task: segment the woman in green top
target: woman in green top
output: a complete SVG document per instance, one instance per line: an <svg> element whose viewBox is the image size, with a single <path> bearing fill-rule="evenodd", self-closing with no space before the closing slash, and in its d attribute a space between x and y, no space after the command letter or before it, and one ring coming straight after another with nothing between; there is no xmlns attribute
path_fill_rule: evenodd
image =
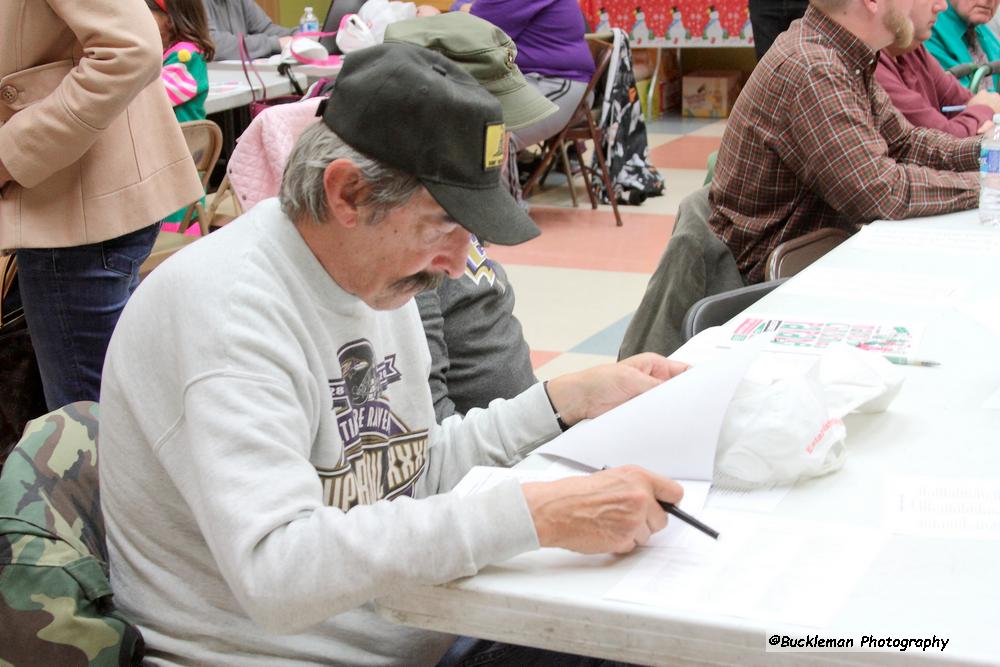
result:
<svg viewBox="0 0 1000 667"><path fill-rule="evenodd" d="M214 46L210 38L205 12L201 0L145 0L159 27L164 50L161 79L179 122L206 119L204 103L209 89L207 62L214 56ZM182 209L164 219L166 231L177 231L186 209ZM200 231L197 225L190 225L188 233L198 235Z"/></svg>
<svg viewBox="0 0 1000 667"><path fill-rule="evenodd" d="M931 37L925 44L926 48L938 61L945 70L964 63L983 64L1000 59L1000 42L986 24L992 19L997 7L997 0L949 0L949 5L946 11L938 15ZM984 87L997 91L1000 80L995 76L984 80ZM971 75L961 79L962 84L968 86L971 80Z"/></svg>

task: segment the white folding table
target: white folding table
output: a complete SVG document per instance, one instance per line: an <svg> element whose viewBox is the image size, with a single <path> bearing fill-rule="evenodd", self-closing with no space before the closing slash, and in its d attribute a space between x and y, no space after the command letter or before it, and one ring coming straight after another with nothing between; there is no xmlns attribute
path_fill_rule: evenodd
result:
<svg viewBox="0 0 1000 667"><path fill-rule="evenodd" d="M787 629L756 618L700 614L604 599L604 594L629 571L631 557L587 557L549 548L484 568L477 576L439 586L410 589L377 601L381 615L396 622L435 630L644 664L667 665L710 664L768 665L919 664L952 665L1000 664L1000 542L890 535L866 574L826 628L795 628L795 634L814 632L824 636L948 637L946 651L767 653L766 638ZM907 250L865 248L856 235L752 307L752 311L850 321L901 321L926 323L918 354L941 363L939 368L903 367L905 385L887 412L846 418L848 458L842 470L795 486L770 515L780 521L842 522L882 530L883 482L892 475L995 479L1000 477L1000 410L984 408L984 401L1000 387L1000 339L955 303L1000 296L1000 258L987 244L969 253L914 247ZM871 285L856 294L830 298L801 293L793 287L811 271L830 269L879 273ZM890 284L908 275L925 280L928 273L962 287L950 298L892 302ZM974 212L894 223L918 236L926 230L981 231Z"/></svg>

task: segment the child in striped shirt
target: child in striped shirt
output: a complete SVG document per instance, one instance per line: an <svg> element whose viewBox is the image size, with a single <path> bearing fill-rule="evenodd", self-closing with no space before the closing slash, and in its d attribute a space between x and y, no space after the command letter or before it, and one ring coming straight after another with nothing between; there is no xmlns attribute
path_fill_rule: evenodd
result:
<svg viewBox="0 0 1000 667"><path fill-rule="evenodd" d="M145 0L159 28L164 49L161 79L179 122L206 119L205 102L209 87L206 63L213 58L215 49L210 37L207 20L202 0ZM182 209L164 219L164 230L176 232L186 209ZM192 225L187 232L195 235L199 233L198 225Z"/></svg>

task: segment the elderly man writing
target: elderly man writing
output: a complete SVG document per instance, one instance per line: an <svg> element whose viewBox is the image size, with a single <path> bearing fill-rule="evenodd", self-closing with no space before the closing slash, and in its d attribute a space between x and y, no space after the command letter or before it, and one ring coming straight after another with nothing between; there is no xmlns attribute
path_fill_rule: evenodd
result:
<svg viewBox="0 0 1000 667"><path fill-rule="evenodd" d="M500 104L471 77L442 55L412 45L384 44L349 55L320 122L303 133L287 163L279 199L264 200L243 217L168 260L140 287L112 340L102 396L101 482L116 600L138 622L156 663L233 665L325 664L435 665L455 638L393 625L373 613L370 600L408 585L444 582L541 545L587 552L628 552L666 524L657 500L678 501L682 492L677 483L636 467L613 469L582 478L522 485L512 481L468 498L447 493L473 464L513 464L568 423L596 416L684 369L652 354L534 385L516 398L436 424L427 381L430 359L413 294L464 271L470 233L496 243L520 243L538 232L499 184L504 129ZM539 652L520 648L496 664L525 664ZM547 664L595 664L575 657L549 655Z"/></svg>

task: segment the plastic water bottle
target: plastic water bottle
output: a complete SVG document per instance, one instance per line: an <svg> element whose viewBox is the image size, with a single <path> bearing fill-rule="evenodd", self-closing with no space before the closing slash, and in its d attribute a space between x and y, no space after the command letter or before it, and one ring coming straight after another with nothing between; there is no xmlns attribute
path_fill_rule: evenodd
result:
<svg viewBox="0 0 1000 667"><path fill-rule="evenodd" d="M984 136L981 146L980 173L980 183L981 187L979 205L979 213L980 221L985 225L993 227L1000 227L1000 114L995 114L993 118L994 128Z"/></svg>
<svg viewBox="0 0 1000 667"><path fill-rule="evenodd" d="M308 6L304 8L304 13L300 19L299 28L300 32L308 33L310 32L314 33L319 32L319 22L313 11L312 7ZM318 41L318 37L310 37L310 38Z"/></svg>

